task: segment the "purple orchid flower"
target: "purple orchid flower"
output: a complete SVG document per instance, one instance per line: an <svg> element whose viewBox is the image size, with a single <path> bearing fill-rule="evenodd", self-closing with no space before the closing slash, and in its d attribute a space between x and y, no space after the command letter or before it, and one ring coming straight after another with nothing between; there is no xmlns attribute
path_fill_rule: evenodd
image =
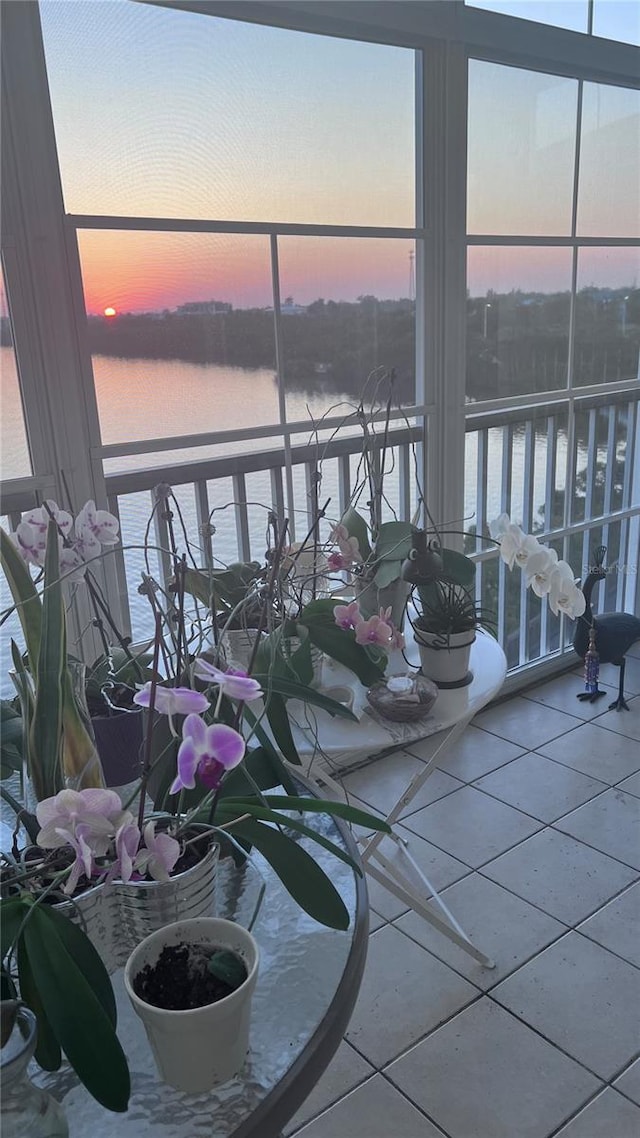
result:
<svg viewBox="0 0 640 1138"><path fill-rule="evenodd" d="M208 727L197 714L189 714L184 722L182 732L183 740L179 748L177 757L178 773L170 788L170 793L175 794L184 789L194 789L196 773L202 783L210 789L216 789L220 783L225 771L232 769L242 761L245 751L245 740L238 732L225 724L215 723Z"/></svg>
<svg viewBox="0 0 640 1138"><path fill-rule="evenodd" d="M218 685L227 697L247 702L261 697L263 693L260 684L241 670L231 668L225 672L210 664L202 658L198 658L195 663L194 672L197 677L209 683Z"/></svg>
<svg viewBox="0 0 640 1138"><path fill-rule="evenodd" d="M205 711L210 706L210 702L205 695L190 688L179 687L173 688L168 688L158 685L155 694L155 711L170 716L177 715L188 715ZM142 707L150 707L151 685L150 681L133 696L133 702Z"/></svg>
<svg viewBox="0 0 640 1138"><path fill-rule="evenodd" d="M76 852L76 858L71 868L70 874L63 888L63 892L69 895L74 892L78 884L80 877L84 874L87 880L91 879L94 862L94 852L87 839L93 837L90 827L85 824L80 824L75 827L75 832L59 830L59 834L64 838L64 845L68 845Z"/></svg>

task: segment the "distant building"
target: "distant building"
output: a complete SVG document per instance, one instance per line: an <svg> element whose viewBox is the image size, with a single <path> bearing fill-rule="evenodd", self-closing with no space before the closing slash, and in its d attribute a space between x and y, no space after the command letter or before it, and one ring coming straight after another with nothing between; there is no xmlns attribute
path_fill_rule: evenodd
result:
<svg viewBox="0 0 640 1138"><path fill-rule="evenodd" d="M225 302L221 302L214 300L209 301L189 302L177 307L175 311L177 315L194 316L201 316L222 314L226 314L231 312L233 308L232 304Z"/></svg>

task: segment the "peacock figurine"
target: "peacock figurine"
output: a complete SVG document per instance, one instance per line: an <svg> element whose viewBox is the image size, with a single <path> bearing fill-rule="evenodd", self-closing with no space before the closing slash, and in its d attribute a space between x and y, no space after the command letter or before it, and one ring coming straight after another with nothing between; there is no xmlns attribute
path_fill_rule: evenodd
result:
<svg viewBox="0 0 640 1138"><path fill-rule="evenodd" d="M585 613L578 619L573 644L574 649L585 662L585 691L578 694L577 699L593 702L606 693L598 687L598 676L599 664L611 663L620 668L619 689L617 699L609 705L609 709L630 710L624 698L625 655L634 642L640 640L640 618L625 612L594 615L591 606L591 596L595 584L606 577L607 571L604 565L606 546L598 546L594 552L593 564L582 588L586 603Z"/></svg>

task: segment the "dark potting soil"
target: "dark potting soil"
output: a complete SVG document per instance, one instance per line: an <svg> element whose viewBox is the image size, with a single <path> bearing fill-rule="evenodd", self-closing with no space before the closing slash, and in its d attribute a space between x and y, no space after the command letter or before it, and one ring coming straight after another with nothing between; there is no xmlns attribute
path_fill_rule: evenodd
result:
<svg viewBox="0 0 640 1138"><path fill-rule="evenodd" d="M247 971L242 960L242 980L233 986L222 980L209 971L208 962L213 953L218 951L213 947L182 944L164 947L155 965L148 964L134 977L133 986L136 995L147 1003L168 1010L188 1010L214 1003L231 994L247 978Z"/></svg>

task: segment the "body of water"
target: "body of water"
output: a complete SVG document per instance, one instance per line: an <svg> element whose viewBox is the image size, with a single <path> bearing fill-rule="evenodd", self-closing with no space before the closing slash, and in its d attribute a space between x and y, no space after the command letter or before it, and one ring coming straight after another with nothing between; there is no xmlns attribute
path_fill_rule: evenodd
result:
<svg viewBox="0 0 640 1138"><path fill-rule="evenodd" d="M222 431L277 422L278 402L274 373L269 370L195 364L178 360L123 359L96 355L94 369L103 443L118 443L211 431ZM12 349L2 347L2 477L9 478L30 473L20 398ZM281 447L277 434L270 438L111 459L104 465L107 472L125 470ZM217 560L227 563L238 558L232 479L226 477L208 485L216 533L213 546ZM269 471L247 475L248 518L253 557L259 560L264 556L268 508L271 500ZM317 377L315 393L287 392L287 414L290 421L318 419L337 403L336 414L349 412L350 396L327 391L322 375ZM128 495L120 501L123 545L141 544L150 510L149 494ZM145 562L141 552L133 550L125 556L135 636L148 632L149 607L136 591ZM502 432L498 427L489 433L487 516L491 518L500 512ZM477 481L476 452L477 436L471 433L466 440L465 529L475 524ZM534 480L534 511L545 502L546 437L542 431L536 440ZM513 514L522 498L525 477L523 437L516 432L512 458ZM324 464L321 500L333 499L327 515L334 522L338 509L338 463L332 459ZM196 512L192 486L175 489L190 537L196 536ZM306 487L302 468L294 469L298 537L306 532ZM566 437L560 433L557 448L557 488L563 487L566 456ZM399 483L397 467L385 479L390 505L397 508ZM8 626L2 634L2 672L8 666ZM356 473L357 456L352 459L352 480ZM3 582L1 605L8 603ZM302 434L296 442L309 441Z"/></svg>

